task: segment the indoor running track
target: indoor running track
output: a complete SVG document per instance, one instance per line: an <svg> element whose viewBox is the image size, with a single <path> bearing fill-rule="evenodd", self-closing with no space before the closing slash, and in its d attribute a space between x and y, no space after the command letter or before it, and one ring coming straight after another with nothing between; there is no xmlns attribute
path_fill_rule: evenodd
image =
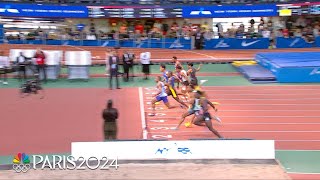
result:
<svg viewBox="0 0 320 180"><path fill-rule="evenodd" d="M246 138L264 140L275 140L277 150L313 150L320 149L320 113L319 109L320 101L320 86L301 86L283 85L281 86L231 86L205 87L203 88L208 95L211 101L216 101L220 103L218 107L219 110L217 114L222 120L220 124L214 120L214 127L226 138ZM169 102L177 107L168 110L161 102L157 107L157 113L155 117L147 117L151 110L150 102L155 91L155 88L144 88L141 92L143 95L143 107L145 110L145 122L148 130L144 133L146 139L174 139L178 140L204 138L217 138L205 127L200 127L194 126L191 128L187 128L182 125L178 131L172 130L177 124L181 115L185 110L181 108L170 96Z"/></svg>

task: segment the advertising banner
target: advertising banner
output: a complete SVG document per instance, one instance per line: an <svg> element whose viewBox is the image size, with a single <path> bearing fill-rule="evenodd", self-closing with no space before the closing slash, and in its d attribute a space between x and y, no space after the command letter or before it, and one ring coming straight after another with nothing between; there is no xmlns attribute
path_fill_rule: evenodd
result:
<svg viewBox="0 0 320 180"><path fill-rule="evenodd" d="M233 17L259 17L276 16L278 15L277 8L278 7L274 4L269 4L265 5L253 5L231 6L228 5L224 6L193 6L183 7L183 18L212 18Z"/></svg>
<svg viewBox="0 0 320 180"><path fill-rule="evenodd" d="M19 17L47 17L66 18L87 18L88 16L88 9L84 6L55 6L27 4L0 4L0 16L5 16L12 17L10 16Z"/></svg>

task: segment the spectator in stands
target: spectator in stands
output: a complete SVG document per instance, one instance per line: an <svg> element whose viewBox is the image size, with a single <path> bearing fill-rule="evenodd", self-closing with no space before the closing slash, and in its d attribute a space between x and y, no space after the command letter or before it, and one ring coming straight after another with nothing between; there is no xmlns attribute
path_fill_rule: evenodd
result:
<svg viewBox="0 0 320 180"><path fill-rule="evenodd" d="M289 30L285 28L285 29L282 30L283 37L288 38L289 38Z"/></svg>
<svg viewBox="0 0 320 180"><path fill-rule="evenodd" d="M214 34L213 33L213 29L209 29L211 30L207 30L204 34L204 38L207 40L211 40L213 38Z"/></svg>
<svg viewBox="0 0 320 180"><path fill-rule="evenodd" d="M202 49L204 41L203 43L204 40L204 37L202 32L201 31L199 27L197 31L195 34L195 48L199 50Z"/></svg>
<svg viewBox="0 0 320 180"><path fill-rule="evenodd" d="M261 34L263 38L269 38L270 40L271 36L271 33L267 27L266 26L262 32L262 34Z"/></svg>
<svg viewBox="0 0 320 180"><path fill-rule="evenodd" d="M217 23L216 26L218 30L218 34L219 38L223 38L224 34L223 32L223 28L221 23Z"/></svg>
<svg viewBox="0 0 320 180"><path fill-rule="evenodd" d="M205 23L201 25L201 29L203 29L205 31L209 29L209 27L208 22L203 22Z"/></svg>
<svg viewBox="0 0 320 180"><path fill-rule="evenodd" d="M260 24L258 26L258 33L259 37L262 37L262 32L264 31L264 27L265 27L263 23L264 23L264 21L260 21Z"/></svg>
<svg viewBox="0 0 320 180"><path fill-rule="evenodd" d="M162 26L163 35L166 36L169 29L169 25L167 23L163 23Z"/></svg>
<svg viewBox="0 0 320 180"><path fill-rule="evenodd" d="M283 37L282 30L283 29L278 29L276 33L276 37Z"/></svg>
<svg viewBox="0 0 320 180"><path fill-rule="evenodd" d="M109 64L108 62L109 66L109 73L110 77L109 82L109 87L112 91L112 82L113 76L116 80L116 83L117 89L120 89L119 85L118 74L119 58L119 57L115 51L113 51L109 57L108 54L106 58L108 58Z"/></svg>
<svg viewBox="0 0 320 180"><path fill-rule="evenodd" d="M142 36L140 31L138 30L136 30L136 32L134 36L136 37L134 37L136 45L140 45L142 41Z"/></svg>
<svg viewBox="0 0 320 180"><path fill-rule="evenodd" d="M244 28L245 29L243 24L240 24L239 28L236 30L235 34L236 38L243 38L245 34Z"/></svg>
<svg viewBox="0 0 320 180"><path fill-rule="evenodd" d="M299 16L299 17L296 21L296 27L298 28L302 28L306 27L307 23L306 25L306 20L303 16Z"/></svg>
<svg viewBox="0 0 320 180"><path fill-rule="evenodd" d="M130 22L127 29L129 33L134 33L135 31L135 29L134 22Z"/></svg>
<svg viewBox="0 0 320 180"><path fill-rule="evenodd" d="M273 32L273 24L271 20L269 20L267 24L267 27L270 32Z"/></svg>
<svg viewBox="0 0 320 180"><path fill-rule="evenodd" d="M118 110L115 108L113 108L113 104L112 100L108 100L107 105L107 107L103 110L102 115L102 116L104 120L104 136L106 140L112 140L117 139L117 134L118 130L117 125L117 120L119 116Z"/></svg>
<svg viewBox="0 0 320 180"><path fill-rule="evenodd" d="M286 24L286 28L290 31L293 27L293 22L292 17L289 17L289 19L287 19Z"/></svg>
<svg viewBox="0 0 320 180"><path fill-rule="evenodd" d="M7 56L4 56L4 52L2 51L0 51L0 84L1 82L5 85L7 85L8 84L7 79L7 73L9 73L10 64L9 59Z"/></svg>
<svg viewBox="0 0 320 180"><path fill-rule="evenodd" d="M297 37L302 37L301 29L296 29L295 33L294 31L294 36Z"/></svg>
<svg viewBox="0 0 320 180"><path fill-rule="evenodd" d="M44 72L43 73L43 77L46 84L47 80L46 66L45 59L46 57L44 53L41 49L38 48L34 56L34 57L36 60L36 65L37 71L39 75L40 78L40 73L41 73L40 71Z"/></svg>
<svg viewBox="0 0 320 180"><path fill-rule="evenodd" d="M171 26L170 30L174 32L176 32L179 28L179 26L177 22L175 21L174 21Z"/></svg>
<svg viewBox="0 0 320 180"><path fill-rule="evenodd" d="M135 27L135 32L138 33L142 34L144 31L144 27L140 21L138 24L137 22L137 25Z"/></svg>
<svg viewBox="0 0 320 180"><path fill-rule="evenodd" d="M315 25L314 26L313 31L313 35L314 37L318 37L319 35L319 25L317 24Z"/></svg>
<svg viewBox="0 0 320 180"><path fill-rule="evenodd" d="M26 72L26 67L28 63L27 59L23 54L23 52L20 52L20 55L17 57L16 62L16 63L18 67L18 76L20 81L22 80L22 76L23 74L23 79L25 80L27 79Z"/></svg>
<svg viewBox="0 0 320 180"><path fill-rule="evenodd" d="M155 22L153 26L157 32L160 32L162 29L162 25L160 21L161 20L159 20Z"/></svg>
<svg viewBox="0 0 320 180"><path fill-rule="evenodd" d="M126 23L122 23L121 27L120 25L120 30L119 31L121 35L127 34L127 27Z"/></svg>

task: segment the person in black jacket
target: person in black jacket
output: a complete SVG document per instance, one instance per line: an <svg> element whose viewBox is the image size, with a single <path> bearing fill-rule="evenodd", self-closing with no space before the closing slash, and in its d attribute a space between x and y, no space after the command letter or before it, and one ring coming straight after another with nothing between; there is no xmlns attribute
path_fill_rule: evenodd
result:
<svg viewBox="0 0 320 180"><path fill-rule="evenodd" d="M109 58L109 67L110 77L109 86L111 90L112 88L112 80L114 76L116 80L117 89L120 89L119 85L118 74L119 58L115 52L113 52Z"/></svg>
<svg viewBox="0 0 320 180"><path fill-rule="evenodd" d="M135 58L133 53L131 53L125 52L123 55L122 59L123 61L124 76L123 76L125 81L127 82L129 79L129 75L130 69L132 74L133 74L133 64L134 58Z"/></svg>
<svg viewBox="0 0 320 180"><path fill-rule="evenodd" d="M104 121L104 135L106 140L115 139L117 139L117 127L118 111L117 109L112 107L112 100L108 100L106 109L104 109L102 114Z"/></svg>

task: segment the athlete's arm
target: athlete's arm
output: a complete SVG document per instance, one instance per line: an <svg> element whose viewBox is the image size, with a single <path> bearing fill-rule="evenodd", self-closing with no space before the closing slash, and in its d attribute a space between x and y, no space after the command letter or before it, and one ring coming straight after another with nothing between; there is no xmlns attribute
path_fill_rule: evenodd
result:
<svg viewBox="0 0 320 180"><path fill-rule="evenodd" d="M196 71L200 71L200 70L202 66L202 64L200 64L198 68L197 70L196 68Z"/></svg>
<svg viewBox="0 0 320 180"><path fill-rule="evenodd" d="M155 97L159 95L160 93L161 95L161 91L162 92L160 83L157 83L157 87L158 91L154 96Z"/></svg>
<svg viewBox="0 0 320 180"><path fill-rule="evenodd" d="M212 102L207 99L206 98L207 103L216 111L218 110L213 104Z"/></svg>
<svg viewBox="0 0 320 180"><path fill-rule="evenodd" d="M188 78L186 73L181 73L181 76L185 77L186 80Z"/></svg>
<svg viewBox="0 0 320 180"><path fill-rule="evenodd" d="M192 71L192 69L190 69L187 71L187 75L191 75L190 74Z"/></svg>

